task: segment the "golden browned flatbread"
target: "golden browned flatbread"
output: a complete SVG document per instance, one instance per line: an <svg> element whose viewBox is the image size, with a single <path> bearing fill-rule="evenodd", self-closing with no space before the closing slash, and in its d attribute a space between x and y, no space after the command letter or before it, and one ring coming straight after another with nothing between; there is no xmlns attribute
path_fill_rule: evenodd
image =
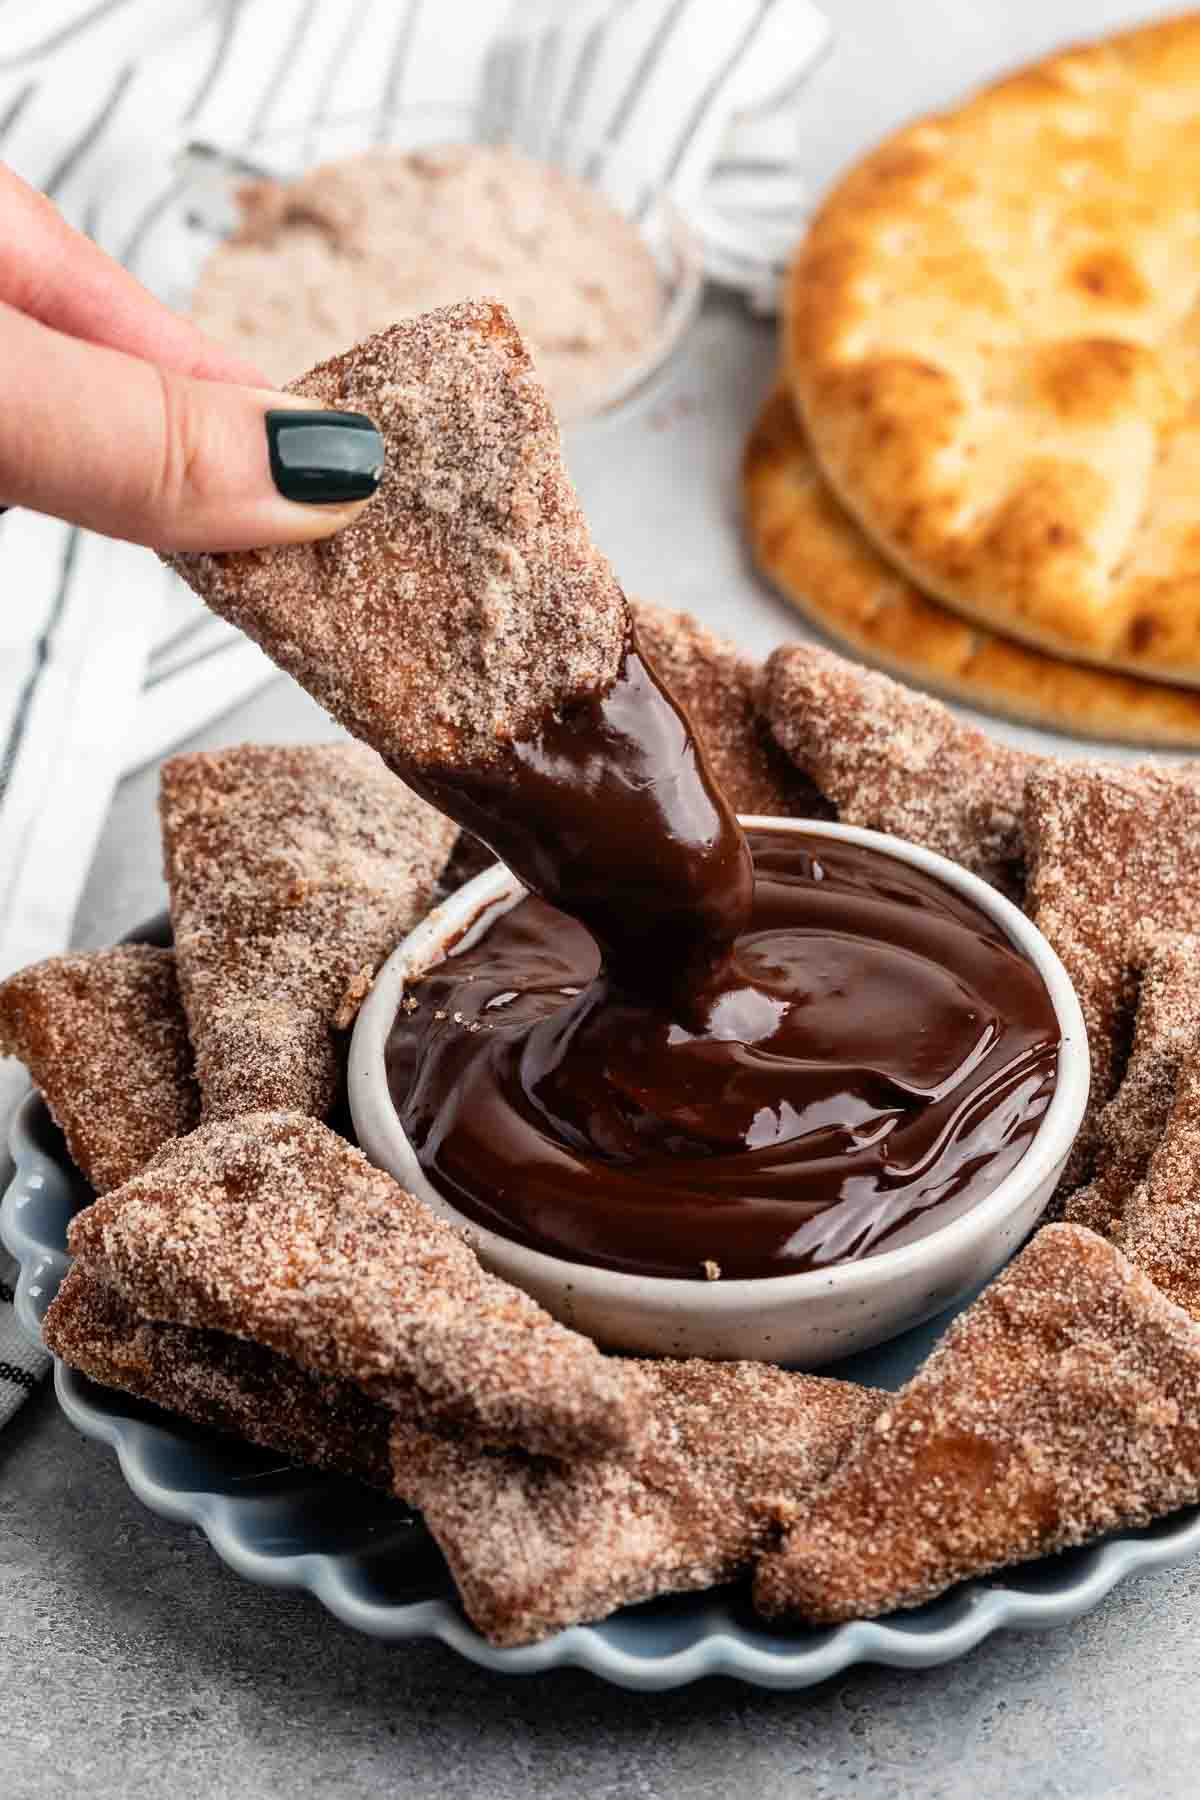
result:
<svg viewBox="0 0 1200 1800"><path fill-rule="evenodd" d="M758 567L800 611L832 639L892 673L979 708L1074 735L1160 746L1200 747L1200 696L1181 688L1065 661L964 620L924 593L880 553L835 496L819 470L787 390L781 385L770 395L746 443L742 475L745 521L750 547Z"/></svg>
<svg viewBox="0 0 1200 1800"><path fill-rule="evenodd" d="M956 610L1058 654L1193 686L1200 685L1200 250L1192 212L1200 175L1200 12L1058 54L896 134L856 165L831 194L797 255L788 284L785 363L821 465L841 499L894 562Z"/></svg>

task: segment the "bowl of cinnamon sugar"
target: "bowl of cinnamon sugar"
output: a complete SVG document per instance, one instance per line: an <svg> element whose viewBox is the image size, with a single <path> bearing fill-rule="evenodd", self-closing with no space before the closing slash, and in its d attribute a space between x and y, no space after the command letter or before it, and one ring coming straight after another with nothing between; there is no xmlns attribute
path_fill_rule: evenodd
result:
<svg viewBox="0 0 1200 1800"><path fill-rule="evenodd" d="M182 176L174 205L140 249L139 275L178 308L281 385L375 330L471 293L503 299L522 331L561 422L569 427L612 412L656 383L695 316L704 280L698 242L668 194L651 184L625 147L557 131L550 142L535 122L501 127L481 110L423 105L259 135L251 145L190 143L177 158Z"/></svg>
<svg viewBox="0 0 1200 1800"><path fill-rule="evenodd" d="M577 1006L595 972L580 947L501 864L485 870L451 896L400 944L378 975L357 1020L349 1058L349 1101L365 1154L468 1234L482 1262L606 1348L646 1354L738 1358L816 1367L880 1343L929 1318L989 1279L1018 1247L1050 1203L1084 1114L1090 1075L1085 1025L1071 981L1042 933L996 889L949 859L885 834L830 822L743 818L764 900L753 952L775 962L788 951L768 890L773 879L827 910L804 918L798 940L814 974L799 1042L770 1039L765 1080L778 1088L782 1060L809 1082L765 1132L761 1108L731 1158L710 1141L694 1156L671 1118L666 1154L627 1157L614 1124L597 1133L607 1150L573 1188L567 1151L600 1110L591 1089L575 1120L535 1033L560 1030L561 1009L523 1035L523 969L539 1009ZM609 1045L603 1079L653 1112L652 1082ZM830 1088L820 1049L833 1035L846 1050ZM967 1050L942 1029L951 1014L978 1024ZM742 1091L757 1047L737 1044L736 1086ZM778 1228L780 1191L798 1204L784 1236ZM451 1110L433 1104L442 1067ZM482 1167L482 1189L473 1192L463 1171ZM895 931L879 922L894 903ZM638 1146L651 1140L639 1115ZM668 1036L687 1055L678 1026Z"/></svg>

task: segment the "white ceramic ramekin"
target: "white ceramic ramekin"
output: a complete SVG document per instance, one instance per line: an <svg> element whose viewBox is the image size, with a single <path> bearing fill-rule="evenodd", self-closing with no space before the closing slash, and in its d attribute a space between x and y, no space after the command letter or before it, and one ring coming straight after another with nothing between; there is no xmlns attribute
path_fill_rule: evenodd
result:
<svg viewBox="0 0 1200 1800"><path fill-rule="evenodd" d="M466 1219L430 1185L402 1129L388 1090L384 1046L407 983L444 957L446 944L470 944L524 892L505 868L491 869L465 885L405 939L381 970L358 1018L349 1057L349 1096L356 1129L365 1153L443 1216L469 1228L483 1264L529 1292L554 1314L609 1348L652 1354L753 1359L814 1367L883 1341L931 1316L992 1275L1026 1236L1050 1200L1083 1116L1088 1094L1089 1066L1084 1022L1076 995L1059 959L1033 923L988 884L943 857L887 835L832 823L747 817L742 824L843 841L882 851L933 876L973 901L1031 961L1047 986L1061 1031L1057 1085L1049 1107L1026 1153L1012 1171L973 1208L926 1237L850 1264L770 1278L709 1281L637 1276L579 1265L517 1244Z"/></svg>

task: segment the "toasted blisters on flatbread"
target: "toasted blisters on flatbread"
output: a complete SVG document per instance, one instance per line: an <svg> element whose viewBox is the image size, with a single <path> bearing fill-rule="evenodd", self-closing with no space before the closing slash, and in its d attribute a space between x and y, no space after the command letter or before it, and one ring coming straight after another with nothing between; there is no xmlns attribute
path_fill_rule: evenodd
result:
<svg viewBox="0 0 1200 1800"><path fill-rule="evenodd" d="M352 1382L377 1401L491 1441L567 1456L632 1446L643 1433L648 1415L645 1378L556 1321L525 1294L482 1269L464 1237L328 1128L311 1118L279 1113L253 1113L202 1126L161 1153L141 1175L77 1215L68 1230L71 1253L145 1318L231 1334L275 1351L316 1375Z"/></svg>
<svg viewBox="0 0 1200 1800"><path fill-rule="evenodd" d="M43 1324L43 1341L59 1358L100 1384L119 1389L192 1421L276 1452L293 1461L356 1477L380 1488L390 1485L389 1433L393 1415L349 1383L313 1374L274 1352L223 1333L149 1320L78 1262L63 1282Z"/></svg>
<svg viewBox="0 0 1200 1800"><path fill-rule="evenodd" d="M1017 899L1024 885L1023 793L1026 776L1039 759L1003 744L956 717L943 703L813 644L780 646L769 658L760 684L760 704L775 738L834 805L842 823L888 832L953 859Z"/></svg>
<svg viewBox="0 0 1200 1800"><path fill-rule="evenodd" d="M1105 1240L1077 1225L1046 1226L1011 1265L953 1324L905 1388L884 1406L828 1482L797 1516L781 1549L762 1558L756 1573L755 1602L767 1616L791 1615L816 1624L873 1616L929 1601L957 1581L1087 1541L1105 1531L1135 1527L1200 1498L1200 1420L1195 1403L1200 1379L1200 1327Z"/></svg>
<svg viewBox="0 0 1200 1800"><path fill-rule="evenodd" d="M136 1174L165 1142L190 1130L200 1116L200 1097L193 1075L193 1057L178 987L175 955L168 949L131 943L100 951L54 957L21 970L0 984L0 1053L23 1060L64 1135L71 1157L98 1193L117 1186Z"/></svg>
<svg viewBox="0 0 1200 1800"><path fill-rule="evenodd" d="M513 740L531 737L558 710L608 690L619 671L630 631L629 608L607 562L593 544L563 463L558 426L522 340L503 305L479 299L405 320L310 371L289 389L325 407L366 412L385 437L387 460L381 486L369 505L342 531L319 543L223 554L179 554L168 560L210 606L252 637L355 736L375 747L395 769L433 773L493 762Z"/></svg>
<svg viewBox="0 0 1200 1800"><path fill-rule="evenodd" d="M1067 661L970 622L926 594L879 551L835 495L819 469L789 392L780 384L770 394L748 438L742 465L743 520L756 565L802 614L840 646L897 676L951 699L1016 720L1081 737L1168 747L1200 747L1200 695L1179 687Z"/></svg>
<svg viewBox="0 0 1200 1800"><path fill-rule="evenodd" d="M820 210L795 259L787 285L784 367L822 469L842 501L892 562L955 610L1058 654L1169 681L1200 686L1200 324L1194 302L1200 279L1200 244L1190 210L1200 177L1200 15L1193 13L1057 54L888 139L847 173Z"/></svg>
<svg viewBox="0 0 1200 1800"><path fill-rule="evenodd" d="M426 911L455 841L456 827L408 789L364 745L338 744L290 746L250 745L171 758L162 769L160 811L177 960L206 1118L231 1117L253 1110L288 1110L325 1118L337 1093L346 1051L345 1029L379 965Z"/></svg>
<svg viewBox="0 0 1200 1800"><path fill-rule="evenodd" d="M793 1510L828 1477L886 1400L879 1391L757 1363L658 1360L640 1364L652 1394L650 1432L641 1450L627 1457L595 1457L568 1463L513 1453L488 1453L397 1419L392 1438L395 1489L401 1498L418 1507L446 1556L469 1618L494 1644L532 1643L571 1623L604 1617L618 1607L663 1593L707 1587L741 1574L755 1553L776 1539Z"/></svg>

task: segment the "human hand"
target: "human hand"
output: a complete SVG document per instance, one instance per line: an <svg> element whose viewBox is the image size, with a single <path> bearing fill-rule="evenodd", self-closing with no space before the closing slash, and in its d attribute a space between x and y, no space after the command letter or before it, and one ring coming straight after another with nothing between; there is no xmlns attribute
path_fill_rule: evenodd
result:
<svg viewBox="0 0 1200 1800"><path fill-rule="evenodd" d="M115 536L164 550L236 549L310 540L330 535L351 520L378 486L385 454L382 438L363 414L310 410L304 399L275 392L256 369L219 347L189 321L169 310L89 240L71 228L47 199L0 165L0 506L21 505Z"/></svg>

